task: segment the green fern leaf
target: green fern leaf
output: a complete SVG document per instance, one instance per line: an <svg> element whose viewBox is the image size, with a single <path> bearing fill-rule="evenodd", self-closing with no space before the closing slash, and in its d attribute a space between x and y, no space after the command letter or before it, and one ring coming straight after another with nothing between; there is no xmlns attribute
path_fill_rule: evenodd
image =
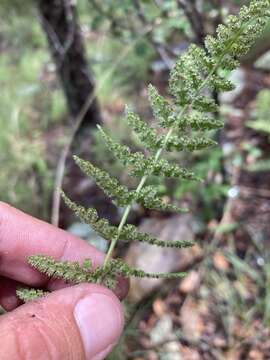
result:
<svg viewBox="0 0 270 360"><path fill-rule="evenodd" d="M162 138L158 135L157 131L148 124L142 120L140 118L138 115L127 108L126 111L126 118L127 122L130 127L137 135L142 144L150 151L153 151L159 149L162 145Z"/></svg>
<svg viewBox="0 0 270 360"><path fill-rule="evenodd" d="M164 159L157 159L153 156L146 158L144 154L139 152L132 153L128 146L123 145L118 143L113 140L99 127L101 134L104 139L107 146L108 146L109 150L113 152L116 158L120 160L125 166L130 166L132 170L131 174L138 177L151 174L153 175L160 176L177 178L181 178L191 180L201 180L193 174L194 173L186 169L170 163Z"/></svg>
<svg viewBox="0 0 270 360"><path fill-rule="evenodd" d="M119 237L119 241L130 242L136 241L140 242L144 242L153 245L166 248L185 248L190 247L194 245L194 242L190 241L165 241L159 240L150 235L146 233L140 232L134 225L128 224L123 227L123 228Z"/></svg>
<svg viewBox="0 0 270 360"><path fill-rule="evenodd" d="M111 259L106 265L97 267L95 270L90 270L88 264L90 260L86 260L88 265L83 264L81 267L78 262L58 261L49 256L39 255L29 256L28 260L30 265L44 274L51 278L58 279L62 279L70 283L76 284L85 282L88 283L101 283L113 289L116 285L116 281L118 276L129 277L152 278L165 278L169 279L180 278L186 275L185 273L163 273L151 274L139 269L133 269L121 259ZM44 295L44 293L38 290L32 292L22 291L17 294L26 300L32 300Z"/></svg>
<svg viewBox="0 0 270 360"><path fill-rule="evenodd" d="M157 90L154 86L150 84L148 88L148 95L151 106L152 107L155 118L159 121L159 125L162 127L167 128L173 125L174 121L174 115L173 117L174 111L173 106L171 106L165 98L159 94Z"/></svg>
<svg viewBox="0 0 270 360"><path fill-rule="evenodd" d="M74 156L74 160L83 172L88 176L94 179L97 184L104 192L108 196L116 200L117 205L121 206L125 206L130 204L134 199L134 194L125 186L120 184L117 179L114 178L109 174L105 171L98 168L93 165L88 161L83 160L76 156Z"/></svg>
<svg viewBox="0 0 270 360"><path fill-rule="evenodd" d="M17 295L19 299L26 303L27 302L36 300L49 294L49 292L37 289L22 288L18 288L16 291L16 295Z"/></svg>
<svg viewBox="0 0 270 360"><path fill-rule="evenodd" d="M78 205L74 202L73 202L66 196L64 192L62 192L62 197L66 204L75 214L77 216L84 222L92 227L94 231L95 231L101 236L105 239L110 241L110 240L116 236L117 236L117 229L116 227L109 224L108 220L99 217L96 210L92 208L90 208L86 209L85 207Z"/></svg>
<svg viewBox="0 0 270 360"><path fill-rule="evenodd" d="M105 133L103 129L99 126L98 127L98 128L105 143L109 150L113 152L116 158L125 166L131 167L135 170L134 171L141 175L145 173L147 170L148 164L147 160L145 156L142 152L134 152L132 153L129 147L125 145L115 142L110 136Z"/></svg>
<svg viewBox="0 0 270 360"><path fill-rule="evenodd" d="M214 146L218 144L213 140L209 138L202 137L198 138L191 138L188 136L183 136L179 137L174 135L170 137L165 146L166 151L175 151L173 150L181 151L185 150L186 151L192 152L198 150L200 150Z"/></svg>
<svg viewBox="0 0 270 360"><path fill-rule="evenodd" d="M148 209L164 211L170 211L175 212L173 211L180 212L187 212L188 210L189 209L180 208L172 204L166 203L160 198L157 195L157 190L152 186L146 186L138 193L138 197L137 201L142 204L142 205Z"/></svg>
<svg viewBox="0 0 270 360"><path fill-rule="evenodd" d="M144 271L139 269L135 269L131 267L122 260L120 259L116 259L111 261L112 262L112 266L116 268L118 272L118 274L127 277L149 278L153 278L160 279L158 278L173 279L181 278L187 275L186 274L186 273L181 272L177 273L148 273Z"/></svg>
<svg viewBox="0 0 270 360"><path fill-rule="evenodd" d="M152 157L152 165L151 163L152 169L152 173L153 175L166 177L173 178L180 178L188 180L200 181L202 180L198 177L192 172L187 169L179 167L179 166L172 164L170 164L167 160L163 159L156 160Z"/></svg>
<svg viewBox="0 0 270 360"><path fill-rule="evenodd" d="M184 116L179 116L175 121L177 128L178 131L179 129L179 135L183 135L183 130L191 128L193 130L201 130L205 131L210 130L214 130L218 129L223 128L224 124L224 122L220 120L212 118L208 116L203 113L195 111L194 111L190 114L188 114Z"/></svg>
<svg viewBox="0 0 270 360"><path fill-rule="evenodd" d="M62 279L68 282L77 283L87 282L91 282L95 283L98 280L95 275L95 272L89 269L89 259L86 259L86 263L81 266L78 262L70 262L66 261L60 262L49 256L39 255L35 255L28 258L29 264L36 269L38 269L41 273L45 274L49 277L57 279Z"/></svg>
<svg viewBox="0 0 270 360"><path fill-rule="evenodd" d="M96 210L92 209L87 209L73 202L62 192L62 196L65 202L70 209L84 222L88 224L100 235L106 240L110 240L117 236L118 232L116 227L109 225L108 221L104 219L100 219L97 214ZM164 241L158 240L148 234L139 232L134 225L129 224L124 226L119 236L119 241L129 242L133 241L144 242L158 246L165 247L172 247L179 248L192 246L194 242L186 241ZM92 213L94 211L95 216L93 218ZM90 212L91 216L88 216Z"/></svg>

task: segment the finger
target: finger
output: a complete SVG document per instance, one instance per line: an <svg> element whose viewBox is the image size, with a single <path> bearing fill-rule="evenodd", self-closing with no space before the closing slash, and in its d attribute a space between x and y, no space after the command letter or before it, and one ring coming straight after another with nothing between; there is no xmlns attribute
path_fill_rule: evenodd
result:
<svg viewBox="0 0 270 360"><path fill-rule="evenodd" d="M21 285L17 282L3 277L0 277L0 304L6 311L10 311L14 309L21 304L21 303L16 295L16 289Z"/></svg>
<svg viewBox="0 0 270 360"><path fill-rule="evenodd" d="M64 231L49 224L34 218L0 201L0 274L7 277L31 286L39 286L46 287L47 284L49 290L59 289L68 285L61 281L48 281L48 278L30 267L27 263L27 257L36 254L44 254L52 256L56 259L64 261L82 261L89 257L92 261L94 266L102 264L105 255L86 242ZM129 286L127 279L120 279L115 292L121 300L126 296Z"/></svg>
<svg viewBox="0 0 270 360"><path fill-rule="evenodd" d="M0 202L0 274L6 277L34 286L40 286L46 283L47 279L38 272L31 268L27 263L27 257L31 255L40 254L45 254L61 260L79 261L90 257L94 265L102 264L105 255L86 242L64 231L42 221L36 219L4 203Z"/></svg>
<svg viewBox="0 0 270 360"><path fill-rule="evenodd" d="M84 284L56 291L44 298L24 305L10 313L0 317L0 336L1 340L0 359L5 360L26 358L29 359L72 359L101 360L105 358L119 339L123 328L123 312L121 304L115 295L107 289L97 285Z"/></svg>

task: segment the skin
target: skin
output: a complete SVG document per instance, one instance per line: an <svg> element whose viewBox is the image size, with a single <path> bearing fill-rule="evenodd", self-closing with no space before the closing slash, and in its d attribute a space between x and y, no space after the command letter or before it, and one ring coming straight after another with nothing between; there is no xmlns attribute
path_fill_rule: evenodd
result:
<svg viewBox="0 0 270 360"><path fill-rule="evenodd" d="M0 304L8 312L0 318L0 336L1 340L0 355L1 359L17 360L48 359L56 360L61 359L85 359L100 360L105 358L117 342L122 332L123 326L123 310L120 301L126 294L128 290L128 282L124 279L120 279L115 293L101 286L92 284L85 284L70 286L58 280L50 280L32 268L27 263L27 256L37 254L46 254L60 260L82 261L86 258L90 258L94 265L101 265L105 255L85 242L62 230L23 213L4 203L0 202ZM43 288L54 292L44 298L22 305L16 296L16 288L21 285L25 285Z"/></svg>

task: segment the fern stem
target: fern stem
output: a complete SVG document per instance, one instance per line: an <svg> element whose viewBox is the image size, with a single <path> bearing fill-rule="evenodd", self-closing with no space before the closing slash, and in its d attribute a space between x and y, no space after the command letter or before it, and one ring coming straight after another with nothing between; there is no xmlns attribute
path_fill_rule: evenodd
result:
<svg viewBox="0 0 270 360"><path fill-rule="evenodd" d="M105 267L112 256L113 251L116 245L123 227L124 226L126 222L131 209L131 205L128 205L125 209L124 213L121 219L121 221L118 227L118 235L111 241L109 249L106 255L105 262L104 260L104 265Z"/></svg>
<svg viewBox="0 0 270 360"><path fill-rule="evenodd" d="M128 217L131 210L132 204L131 204L126 207L123 215L121 219L120 223L118 227L118 233L117 237L114 238L111 243L104 262L104 266L106 266L112 255L114 249L116 245L122 230L126 222ZM148 177L149 176L143 176L136 190L137 193L141 192L140 191L143 187Z"/></svg>
<svg viewBox="0 0 270 360"><path fill-rule="evenodd" d="M120 223L118 227L118 233L117 237L114 238L111 243L104 262L105 267L112 256L113 251L116 245L122 230L126 222L132 207L132 203L126 207L123 215L121 219ZM155 162L159 159L161 155L163 150L171 136L174 129L173 126L168 132L165 138L163 146L158 150L155 156ZM136 192L139 193L143 187L148 178L149 175L144 175L136 189Z"/></svg>
<svg viewBox="0 0 270 360"><path fill-rule="evenodd" d="M112 255L122 230L125 225L133 204L131 204L126 207L118 227L118 235L112 240L104 262L105 267L112 256ZM216 64L199 87L194 97L194 99L200 94L201 90L203 90L207 84L209 79L215 74L228 50L232 47L238 37L241 35L243 28L241 28L237 33L226 50L219 58ZM165 138L161 148L156 152L155 158L155 162L158 161L164 150L174 131L176 126L174 124L169 130ZM140 192L148 178L149 174L143 176L139 184L136 189L136 193ZM182 117L188 109L188 108L193 106L195 100L193 100L190 105L185 105L180 112L178 116ZM247 22L246 26L253 22L253 18L251 21Z"/></svg>

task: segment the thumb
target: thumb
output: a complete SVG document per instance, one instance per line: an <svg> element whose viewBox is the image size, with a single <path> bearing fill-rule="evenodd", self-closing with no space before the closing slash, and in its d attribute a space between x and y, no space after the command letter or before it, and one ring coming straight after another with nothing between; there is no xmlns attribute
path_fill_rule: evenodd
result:
<svg viewBox="0 0 270 360"><path fill-rule="evenodd" d="M84 284L56 291L42 299L28 303L7 314L0 317L0 335L1 341L0 356L1 360L25 359L34 360L48 359L57 360L67 359L82 360L102 360L110 353L120 337L123 327L123 312L121 304L117 298L110 290L98 285Z"/></svg>

